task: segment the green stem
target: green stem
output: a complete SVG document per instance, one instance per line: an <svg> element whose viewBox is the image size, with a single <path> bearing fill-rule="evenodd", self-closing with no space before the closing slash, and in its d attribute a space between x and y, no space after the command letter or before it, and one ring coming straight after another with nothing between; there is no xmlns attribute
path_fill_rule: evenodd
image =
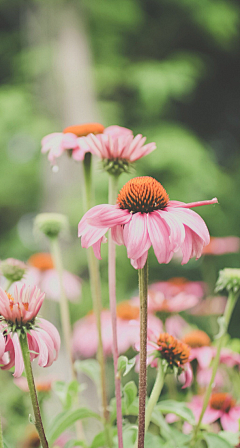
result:
<svg viewBox="0 0 240 448"><path fill-rule="evenodd" d="M223 317L224 319L224 328L222 333L218 340L217 345L217 351L213 362L212 369L212 373L210 381L204 397L203 405L201 413L196 427L194 431L192 443L194 447L203 417L209 402L210 397L212 392L212 388L217 371L219 363L220 356L221 350L228 327L232 313L236 303L238 297L239 296L230 291Z"/></svg>
<svg viewBox="0 0 240 448"><path fill-rule="evenodd" d="M0 448L4 448L3 441L3 436L2 427L1 416L1 412L0 414Z"/></svg>
<svg viewBox="0 0 240 448"><path fill-rule="evenodd" d="M158 360L158 364L157 375L154 386L151 393L146 409L145 426L145 431L147 432L151 419L151 415L161 393L163 385L164 385L164 380L165 376L164 371L161 360L159 358Z"/></svg>
<svg viewBox="0 0 240 448"><path fill-rule="evenodd" d="M20 334L19 338L25 369L30 395L32 403L35 420L35 425L38 432L42 447L43 448L48 448L48 443L45 434L41 417L39 405L35 385L32 370L30 358L28 345L27 338L27 334Z"/></svg>
<svg viewBox="0 0 240 448"><path fill-rule="evenodd" d="M146 348L147 340L147 306L148 284L148 271L147 260L145 266L141 269L138 270L139 278L139 284L140 306L140 360L139 383L139 408L138 431L138 448L144 448L145 426L145 411L146 393L147 377L146 358L147 352Z"/></svg>
<svg viewBox="0 0 240 448"><path fill-rule="evenodd" d="M118 448L123 448L122 420L121 395L121 378L118 372L118 353L117 330L117 323L116 300L116 246L112 238L111 231L110 229L108 236L108 269L109 291L109 296L111 315L113 342L112 348L115 380L115 389L116 403L117 419L118 441ZM109 204L115 204L117 196L118 188L118 175L109 175Z"/></svg>
<svg viewBox="0 0 240 448"><path fill-rule="evenodd" d="M60 285L60 307L61 321L64 339L66 350L70 360L71 369L72 375L72 379L77 379L76 372L74 366L74 361L72 356L71 339L71 327L68 300L65 293L63 282L63 266L60 248L58 237L50 238L50 244L52 257L54 261L54 266L58 273Z"/></svg>
<svg viewBox="0 0 240 448"><path fill-rule="evenodd" d="M97 357L100 365L101 379L102 406L103 410L105 433L108 446L112 448L112 441L109 429L109 417L107 396L106 377L106 372L105 361L102 338L101 319L102 304L101 295L101 284L99 268L99 263L95 256L92 247L87 250L89 272L92 297L94 314L95 314L98 334L98 350ZM91 208L93 200L91 167L92 157L91 153L86 153L83 163L84 179L85 192L84 197L84 204L85 212Z"/></svg>

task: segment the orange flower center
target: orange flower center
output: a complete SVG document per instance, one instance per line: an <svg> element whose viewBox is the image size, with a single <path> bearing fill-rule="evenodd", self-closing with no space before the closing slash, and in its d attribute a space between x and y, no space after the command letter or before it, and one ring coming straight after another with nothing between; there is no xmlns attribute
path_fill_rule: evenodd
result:
<svg viewBox="0 0 240 448"><path fill-rule="evenodd" d="M63 132L64 133L72 133L76 135L78 137L86 136L91 133L96 134L102 134L105 128L104 127L104 126L98 123L86 123L86 124L70 126L64 129Z"/></svg>
<svg viewBox="0 0 240 448"><path fill-rule="evenodd" d="M127 209L131 212L136 213L136 212L147 213L155 211L153 210L163 209L167 206L169 199L165 189L163 187L158 181L151 177L144 176L132 179L125 184L121 190L119 194L117 199L117 203L121 209Z"/></svg>
<svg viewBox="0 0 240 448"><path fill-rule="evenodd" d="M5 291L8 297L10 303L10 307L11 311L13 308L13 304L14 306L15 301L12 295L9 293ZM23 304L23 305L26 311L28 311L29 304L30 303L26 302L24 303ZM18 306L19 310L20 309L19 307L19 303Z"/></svg>
<svg viewBox="0 0 240 448"><path fill-rule="evenodd" d="M211 345L211 341L208 335L203 331L199 330L195 330L185 335L182 340L192 348L196 348L205 346L209 346Z"/></svg>
<svg viewBox="0 0 240 448"><path fill-rule="evenodd" d="M53 261L51 255L48 253L36 253L29 258L28 263L32 266L37 268L42 271L47 271L45 270L53 269L54 267Z"/></svg>
<svg viewBox="0 0 240 448"><path fill-rule="evenodd" d="M213 393L210 398L209 404L212 409L221 410L227 412L229 412L231 408L232 408L235 406L236 402L229 394L225 393Z"/></svg>
<svg viewBox="0 0 240 448"><path fill-rule="evenodd" d="M169 365L172 366L174 365L178 367L181 367L189 361L190 351L190 347L186 344L178 340L171 335L167 333L161 333L157 341L157 344L161 353L162 358L166 359Z"/></svg>
<svg viewBox="0 0 240 448"><path fill-rule="evenodd" d="M133 320L138 319L139 315L139 308L130 304L126 301L125 301L117 305L117 316L122 319L125 320Z"/></svg>
<svg viewBox="0 0 240 448"><path fill-rule="evenodd" d="M37 391L42 392L49 392L51 389L51 381L36 381L35 383Z"/></svg>

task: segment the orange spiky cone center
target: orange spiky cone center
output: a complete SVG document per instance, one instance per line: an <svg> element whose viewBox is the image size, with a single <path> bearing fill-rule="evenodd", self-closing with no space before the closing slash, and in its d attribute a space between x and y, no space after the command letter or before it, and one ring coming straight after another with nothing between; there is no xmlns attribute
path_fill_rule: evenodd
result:
<svg viewBox="0 0 240 448"><path fill-rule="evenodd" d="M232 408L235 406L236 402L232 397L232 396L226 393L213 393L210 398L209 404L212 409L221 410L225 412L229 412L231 408Z"/></svg>
<svg viewBox="0 0 240 448"><path fill-rule="evenodd" d="M208 335L203 331L199 330L195 330L185 335L182 339L182 340L192 348L197 348L211 345L211 341Z"/></svg>
<svg viewBox="0 0 240 448"><path fill-rule="evenodd" d="M125 320L133 320L138 319L139 315L139 308L130 304L126 301L117 305L117 316L122 319Z"/></svg>
<svg viewBox="0 0 240 448"><path fill-rule="evenodd" d="M45 271L54 268L54 264L51 255L48 253L36 253L29 258L28 262L31 266L35 267L41 271Z"/></svg>
<svg viewBox="0 0 240 448"><path fill-rule="evenodd" d="M161 333L157 341L157 345L159 346L159 350L161 353L161 357L167 360L167 361L170 366L174 366L181 367L189 361L190 351L190 347L186 344L178 340L171 335L167 333Z"/></svg>
<svg viewBox="0 0 240 448"><path fill-rule="evenodd" d="M147 213L152 212L156 210L161 210L165 208L168 204L169 198L163 186L155 179L151 177L147 176L143 176L132 179L125 184L119 193L117 199L117 203L121 209L127 209L131 212L136 213L136 212Z"/></svg>
<svg viewBox="0 0 240 448"><path fill-rule="evenodd" d="M87 124L75 125L67 127L63 130L63 133L72 133L76 135L77 137L81 137L89 135L90 133L95 134L102 134L105 128L104 127L104 126L99 123L85 123Z"/></svg>

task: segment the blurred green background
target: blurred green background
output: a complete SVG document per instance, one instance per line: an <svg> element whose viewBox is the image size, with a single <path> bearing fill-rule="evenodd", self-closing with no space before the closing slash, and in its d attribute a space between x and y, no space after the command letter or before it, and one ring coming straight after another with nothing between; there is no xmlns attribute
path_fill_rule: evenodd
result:
<svg viewBox="0 0 240 448"><path fill-rule="evenodd" d="M71 305L73 322L92 309L85 252L77 238L77 225L82 216L82 165L62 156L57 174L52 171L46 157L40 153L42 137L49 133L60 131L66 126L83 122L98 121L106 126L117 124L147 136L147 142L155 141L158 149L135 164L135 172L120 177L120 187L131 177L138 175L150 175L159 180L165 187L171 199L189 202L218 197L219 205L200 208L197 212L206 220L211 236L239 236L240 206L239 146L240 142L240 3L233 0L84 0L74 1L52 0L0 0L0 50L1 60L0 83L0 229L1 236L0 259L14 257L26 261L33 252L49 250L46 240L36 240L32 233L33 218L40 212L55 211L69 216L71 231L68 240L62 242L65 267L83 278L83 297L80 305ZM175 276L184 276L193 280L208 280L211 291L219 269L226 267L240 267L240 254L232 254L216 257L203 257L182 267L177 260L172 260L169 265L160 265L150 250L150 281L162 280ZM131 267L124 246L118 249L118 269L117 274L118 300L128 299L137 290L137 272ZM107 174L103 172L99 162L95 161L95 175L96 203L107 203ZM107 248L105 244L100 267L103 281L102 288L104 306L108 306L107 277ZM230 330L233 336L240 336L238 306Z"/></svg>

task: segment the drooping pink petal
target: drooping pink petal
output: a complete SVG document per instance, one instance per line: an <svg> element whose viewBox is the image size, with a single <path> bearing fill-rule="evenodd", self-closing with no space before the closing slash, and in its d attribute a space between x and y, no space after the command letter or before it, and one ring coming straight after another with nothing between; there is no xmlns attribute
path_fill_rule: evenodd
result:
<svg viewBox="0 0 240 448"><path fill-rule="evenodd" d="M120 225L127 224L132 218L132 216L128 210L126 210L120 209L118 205L103 204L100 211L99 211L90 217L88 219L88 223L93 226L102 227L107 227L109 228L116 225Z"/></svg>
<svg viewBox="0 0 240 448"><path fill-rule="evenodd" d="M187 363L185 368L183 372L185 376L185 381L183 387L182 385L182 389L184 389L188 387L192 384L193 377L193 373L189 363Z"/></svg>
<svg viewBox="0 0 240 448"><path fill-rule="evenodd" d="M184 225L188 227L193 231L204 241L205 245L210 243L210 236L206 225L204 221L197 213L192 210L180 207L168 207L168 210L173 212L176 217L178 217Z"/></svg>
<svg viewBox="0 0 240 448"><path fill-rule="evenodd" d="M119 226L114 226L111 228L112 236L114 242L119 245L124 245L123 232L123 226L121 225L117 225Z"/></svg>
<svg viewBox="0 0 240 448"><path fill-rule="evenodd" d="M129 223L125 225L123 233L125 246L126 245L128 257L133 259L137 259L141 257L151 246L151 242L148 234L147 221L147 214L135 213L132 217L132 219Z"/></svg>
<svg viewBox="0 0 240 448"><path fill-rule="evenodd" d="M97 242L92 245L93 250L96 257L96 258L100 260L101 258L101 243L104 243L108 240L104 237L106 236L104 236L100 238Z"/></svg>
<svg viewBox="0 0 240 448"><path fill-rule="evenodd" d="M147 224L149 236L156 256L159 263L168 263L172 257L173 253L171 249L169 237L170 233L169 228L165 222L161 217L158 212L153 212L146 215L148 219Z"/></svg>
<svg viewBox="0 0 240 448"><path fill-rule="evenodd" d="M5 351L5 339L1 331L1 327L0 330L0 359L1 359Z"/></svg>
<svg viewBox="0 0 240 448"><path fill-rule="evenodd" d="M53 342L55 350L56 350L56 354L58 354L60 348L61 340L58 331L55 326L45 319L41 318L38 319L40 328L41 328L49 334Z"/></svg>
<svg viewBox="0 0 240 448"><path fill-rule="evenodd" d="M24 369L24 364L21 349L19 341L18 336L17 334L14 334L12 338L13 348L14 346L15 358L15 371L13 375L15 377L20 377Z"/></svg>
<svg viewBox="0 0 240 448"><path fill-rule="evenodd" d="M100 227L101 228L90 226L92 225L86 224L86 226L83 233L82 231L82 235L81 242L83 248L87 248L91 246L100 241L102 241L102 237L105 235L108 230L108 228Z"/></svg>
<svg viewBox="0 0 240 448"><path fill-rule="evenodd" d="M239 421L238 421L240 416L237 418L236 419L232 417L231 413L231 409L229 412L230 413L223 413L223 414L220 419L221 423L222 426L225 431L230 431L236 433L239 431Z"/></svg>
<svg viewBox="0 0 240 448"><path fill-rule="evenodd" d="M223 411L219 410L217 410L213 409L208 406L204 414L202 421L203 424L209 424L214 422L223 416Z"/></svg>
<svg viewBox="0 0 240 448"><path fill-rule="evenodd" d="M171 208L167 208L165 212L165 210L158 211L158 212L161 217L166 223L170 230L170 234L169 238L172 251L176 251L183 242L185 237L185 229L183 224L179 218L175 215Z"/></svg>
<svg viewBox="0 0 240 448"><path fill-rule="evenodd" d="M142 256L137 259L131 259L131 265L136 269L141 269L145 266L146 260L147 262L148 251L146 251Z"/></svg>

